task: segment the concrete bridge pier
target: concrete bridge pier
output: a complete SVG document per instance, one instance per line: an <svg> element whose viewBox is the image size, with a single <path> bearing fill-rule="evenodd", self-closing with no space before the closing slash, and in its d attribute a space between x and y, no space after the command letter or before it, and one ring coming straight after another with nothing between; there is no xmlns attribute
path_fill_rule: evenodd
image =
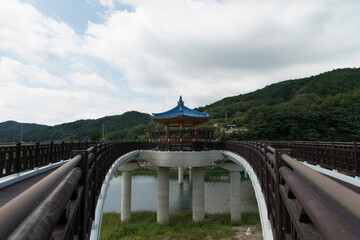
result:
<svg viewBox="0 0 360 240"><path fill-rule="evenodd" d="M121 204L121 220L122 222L127 221L129 221L131 217L131 183L132 175L131 171L132 171L138 168L139 166L137 162L130 162L123 165L118 169L123 172L122 173L122 183Z"/></svg>
<svg viewBox="0 0 360 240"><path fill-rule="evenodd" d="M222 167L230 171L230 182L231 188L230 186L231 198L231 219L233 222L242 220L241 219L241 177L240 172L243 171L243 167L237 164L233 163L227 163Z"/></svg>
<svg viewBox="0 0 360 240"><path fill-rule="evenodd" d="M189 183L192 183L193 175L192 171L192 167L189 167Z"/></svg>
<svg viewBox="0 0 360 240"><path fill-rule="evenodd" d="M181 185L183 184L183 182L184 168L182 167L178 167L178 184Z"/></svg>
<svg viewBox="0 0 360 240"><path fill-rule="evenodd" d="M193 189L192 187L193 195L193 201L192 199L193 205L193 210L192 208L193 216L193 221L203 221L205 217L205 206L204 185L204 168L202 167L193 167L192 172L193 170Z"/></svg>
<svg viewBox="0 0 360 240"><path fill-rule="evenodd" d="M168 222L169 220L169 167L158 167L158 183L157 204L157 222L160 223Z"/></svg>

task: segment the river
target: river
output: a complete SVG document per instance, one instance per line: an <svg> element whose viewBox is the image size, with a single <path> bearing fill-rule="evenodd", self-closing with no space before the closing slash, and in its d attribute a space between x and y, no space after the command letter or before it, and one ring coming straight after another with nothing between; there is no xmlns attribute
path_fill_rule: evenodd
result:
<svg viewBox="0 0 360 240"><path fill-rule="evenodd" d="M134 211L148 210L152 211L156 211L157 205L157 176L132 176L132 191L131 210ZM205 211L208 213L225 213L230 212L230 189L229 176L213 178L209 181L205 182ZM192 191L191 184L188 178L185 176L183 185L179 185L176 179L169 179L169 195L170 200L169 205L170 209L170 213L175 213L187 211L191 211L192 205ZM115 177L111 180L104 206L104 212L121 212L121 184L122 180L121 175ZM243 212L253 212L258 211L255 195L250 180L246 179L241 181L241 204Z"/></svg>

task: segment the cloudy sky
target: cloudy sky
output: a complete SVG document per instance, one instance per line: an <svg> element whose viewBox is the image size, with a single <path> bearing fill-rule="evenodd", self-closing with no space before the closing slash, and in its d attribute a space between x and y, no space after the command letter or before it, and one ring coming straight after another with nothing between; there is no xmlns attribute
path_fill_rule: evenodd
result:
<svg viewBox="0 0 360 240"><path fill-rule="evenodd" d="M212 103L225 97L250 92L270 84L284 80L310 76L336 68L359 67L360 59L360 0L159 0L0 0L0 122L11 120L53 125L80 119L97 118L133 110L150 113L163 111L175 105L179 95L183 96L186 105L192 108Z"/></svg>

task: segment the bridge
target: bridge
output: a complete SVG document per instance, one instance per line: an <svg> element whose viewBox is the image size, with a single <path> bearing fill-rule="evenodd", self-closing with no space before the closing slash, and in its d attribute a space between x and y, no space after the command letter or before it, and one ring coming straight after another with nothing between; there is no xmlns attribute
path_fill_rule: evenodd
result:
<svg viewBox="0 0 360 240"><path fill-rule="evenodd" d="M260 215L264 239L360 239L360 150L359 143L316 142L249 142L245 141L221 142L213 142L196 143L196 151L159 151L158 142L153 142L51 143L23 144L19 143L15 146L0 146L0 227L0 239L97 239L100 231L102 209L106 191L112 175L120 167L125 172L131 172L134 157L140 156L158 165L158 178L166 180L166 168L176 163L167 161L167 155L181 154L176 157L187 161L198 158L197 172L193 185L201 192L203 177L203 166L221 155L228 159L231 173L231 185L236 177L240 165L248 174L254 187ZM158 222L166 222L168 211L166 203L166 184L158 182ZM193 221L202 221L204 196L197 194L193 214ZM123 190L122 216L129 218L131 209L126 204L130 199ZM236 203L237 195L232 193L231 214L233 219L238 219L238 211ZM6 192L17 192L8 198Z"/></svg>

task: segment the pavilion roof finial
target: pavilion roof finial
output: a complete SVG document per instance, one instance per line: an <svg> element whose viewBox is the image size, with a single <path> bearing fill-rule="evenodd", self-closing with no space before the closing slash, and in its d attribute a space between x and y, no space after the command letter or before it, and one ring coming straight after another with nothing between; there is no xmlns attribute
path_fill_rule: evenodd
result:
<svg viewBox="0 0 360 240"><path fill-rule="evenodd" d="M178 105L183 106L184 105L184 101L182 100L182 96L180 95L178 103Z"/></svg>

